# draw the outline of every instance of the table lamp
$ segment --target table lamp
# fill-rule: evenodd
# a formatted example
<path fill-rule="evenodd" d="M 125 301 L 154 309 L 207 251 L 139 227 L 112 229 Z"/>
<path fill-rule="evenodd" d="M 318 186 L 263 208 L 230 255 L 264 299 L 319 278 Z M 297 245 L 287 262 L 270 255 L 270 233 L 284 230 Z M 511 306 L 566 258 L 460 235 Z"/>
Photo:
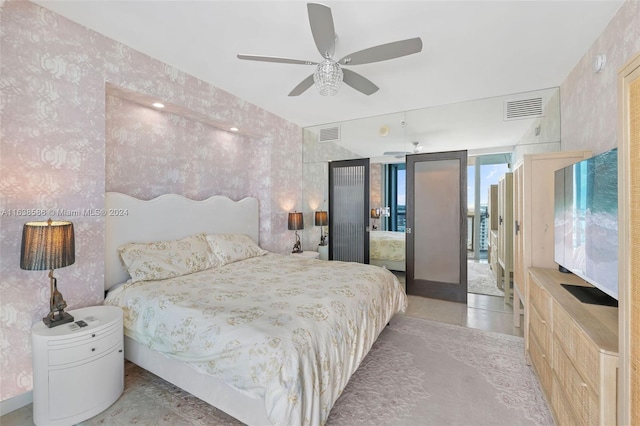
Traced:
<path fill-rule="evenodd" d="M 302 253 L 301 245 L 299 236 L 297 231 L 304 228 L 303 220 L 303 216 L 302 212 L 288 213 L 288 230 L 295 230 L 296 241 L 293 247 L 292 253 Z"/>
<path fill-rule="evenodd" d="M 75 262 L 75 248 L 73 223 L 65 221 L 54 221 L 50 219 L 46 222 L 28 222 L 23 226 L 20 266 L 22 270 L 49 270 L 50 286 L 51 293 L 50 298 L 50 312 L 42 321 L 50 328 L 63 324 L 74 321 L 74 317 L 63 311 L 67 305 L 57 287 L 57 280 L 53 275 L 54 269 L 69 266 Z"/>
<path fill-rule="evenodd" d="M 316 211 L 315 214 L 315 226 L 320 226 L 321 228 L 321 241 L 320 246 L 325 246 L 326 244 L 326 237 L 324 234 L 324 226 L 327 226 L 328 222 L 328 220 L 327 211 Z"/>
<path fill-rule="evenodd" d="M 370 216 L 373 219 L 372 224 L 372 230 L 376 230 L 377 229 L 376 222 L 375 220 L 380 218 L 380 209 L 376 208 L 372 208 L 374 209 L 371 209 Z"/>

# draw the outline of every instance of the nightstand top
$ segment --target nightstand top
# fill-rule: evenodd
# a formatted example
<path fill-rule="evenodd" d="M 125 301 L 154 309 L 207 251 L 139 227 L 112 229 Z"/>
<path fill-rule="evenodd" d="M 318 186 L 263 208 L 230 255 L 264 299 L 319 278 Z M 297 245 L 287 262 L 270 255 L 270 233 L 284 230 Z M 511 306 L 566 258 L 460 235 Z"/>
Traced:
<path fill-rule="evenodd" d="M 319 253 L 316 251 L 304 251 L 301 253 L 291 253 L 292 256 L 297 256 L 311 259 L 315 259 L 319 258 Z"/>
<path fill-rule="evenodd" d="M 73 334 L 82 334 L 88 331 L 96 331 L 114 324 L 119 320 L 121 321 L 123 317 L 123 312 L 121 308 L 115 306 L 103 305 L 98 306 L 86 307 L 73 310 L 67 312 L 74 317 L 74 322 L 63 324 L 49 329 L 41 320 L 34 325 L 31 332 L 35 335 L 40 335 L 50 337 L 61 336 L 65 336 Z M 76 322 L 82 320 L 88 325 L 83 327 L 79 327 Z"/>

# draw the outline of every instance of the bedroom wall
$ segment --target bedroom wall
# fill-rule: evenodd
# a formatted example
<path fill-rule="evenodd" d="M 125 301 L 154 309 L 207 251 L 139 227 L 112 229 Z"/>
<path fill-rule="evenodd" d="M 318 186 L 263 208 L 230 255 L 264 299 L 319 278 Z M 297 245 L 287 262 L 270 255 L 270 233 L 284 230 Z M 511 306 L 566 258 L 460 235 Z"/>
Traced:
<path fill-rule="evenodd" d="M 101 209 L 104 205 L 106 162 L 105 105 L 107 84 L 161 99 L 217 122 L 230 122 L 256 136 L 250 141 L 239 137 L 238 142 L 247 148 L 244 152 L 245 180 L 231 182 L 223 189 L 230 193 L 257 196 L 261 207 L 261 244 L 269 250 L 283 252 L 289 250 L 290 240 L 286 227 L 286 205 L 301 199 L 302 162 L 290 160 L 302 157 L 302 131 L 300 127 L 174 68 L 74 23 L 35 4 L 25 1 L 0 1 L 0 91 L 0 301 L 0 402 L 23 394 L 32 388 L 30 328 L 48 312 L 48 280 L 46 271 L 23 271 L 18 267 L 22 225 L 27 221 L 52 219 L 73 220 L 76 232 L 76 264 L 56 271 L 60 289 L 71 309 L 101 303 L 103 296 L 104 221 L 102 217 L 75 215 L 83 209 Z M 204 180 L 187 173 L 195 166 L 183 154 L 167 158 L 152 155 L 155 149 L 149 147 L 148 158 L 136 156 L 136 163 L 144 162 L 145 170 L 129 162 L 127 171 L 110 170 L 109 185 L 114 184 L 113 177 L 149 176 L 152 171 L 156 173 L 153 191 L 162 191 L 163 187 L 205 195 L 214 190 L 209 179 L 218 184 L 229 169 L 212 172 Z M 201 134 L 212 141 L 210 146 L 201 148 L 205 158 L 214 158 L 218 152 L 217 143 L 232 149 L 228 135 L 203 128 Z M 177 126 L 192 124 L 175 117 L 163 117 Z M 23 209 L 45 209 L 44 213 L 36 216 Z M 182 188 L 174 184 L 181 179 L 186 183 Z M 196 167 L 202 171 L 205 160 Z M 130 136 L 137 144 L 142 139 Z M 145 186 L 140 179 L 136 185 Z"/>
<path fill-rule="evenodd" d="M 248 170 L 245 161 L 252 155 L 252 140 L 239 134 L 221 130 L 196 120 L 135 103 L 126 99 L 108 94 L 106 98 L 106 191 L 122 192 L 143 199 L 151 199 L 166 193 L 179 193 L 193 199 L 204 199 L 214 195 L 224 195 L 236 201 L 248 195 L 251 180 L 246 179 L 254 170 Z"/>
<path fill-rule="evenodd" d="M 566 78 L 560 87 L 561 97 L 561 147 L 563 151 L 590 149 L 595 155 L 618 146 L 616 133 L 618 125 L 617 96 L 617 72 L 632 55 L 640 51 L 640 2 L 636 1 L 625 2 L 594 43 Z M 594 60 L 598 54 L 606 54 L 606 65 L 602 73 L 593 73 Z"/>

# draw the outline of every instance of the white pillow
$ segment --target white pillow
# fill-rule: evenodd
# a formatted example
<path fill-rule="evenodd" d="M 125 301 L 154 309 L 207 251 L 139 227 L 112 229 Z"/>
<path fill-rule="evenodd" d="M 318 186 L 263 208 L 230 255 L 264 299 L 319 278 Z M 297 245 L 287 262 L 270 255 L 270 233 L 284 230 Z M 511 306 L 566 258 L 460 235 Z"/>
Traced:
<path fill-rule="evenodd" d="M 208 234 L 206 238 L 213 254 L 222 265 L 224 265 L 249 258 L 261 256 L 269 252 L 260 248 L 249 236 L 241 234 Z"/>
<path fill-rule="evenodd" d="M 118 248 L 118 253 L 125 268 L 129 273 L 133 282 L 166 279 L 201 271 L 219 265 L 219 261 L 215 263 L 205 234 L 201 233 L 180 240 L 145 243 L 130 243 Z"/>

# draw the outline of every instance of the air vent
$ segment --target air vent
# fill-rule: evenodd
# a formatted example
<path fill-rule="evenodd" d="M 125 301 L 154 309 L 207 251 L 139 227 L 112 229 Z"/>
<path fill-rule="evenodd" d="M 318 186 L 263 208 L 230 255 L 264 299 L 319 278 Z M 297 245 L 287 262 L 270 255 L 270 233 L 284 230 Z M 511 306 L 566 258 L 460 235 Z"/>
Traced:
<path fill-rule="evenodd" d="M 504 120 L 512 120 L 532 118 L 540 117 L 544 116 L 544 106 L 542 97 L 505 101 L 504 106 Z"/>
<path fill-rule="evenodd" d="M 319 142 L 332 142 L 340 140 L 340 126 L 331 127 L 325 128 L 320 129 L 319 138 Z"/>

